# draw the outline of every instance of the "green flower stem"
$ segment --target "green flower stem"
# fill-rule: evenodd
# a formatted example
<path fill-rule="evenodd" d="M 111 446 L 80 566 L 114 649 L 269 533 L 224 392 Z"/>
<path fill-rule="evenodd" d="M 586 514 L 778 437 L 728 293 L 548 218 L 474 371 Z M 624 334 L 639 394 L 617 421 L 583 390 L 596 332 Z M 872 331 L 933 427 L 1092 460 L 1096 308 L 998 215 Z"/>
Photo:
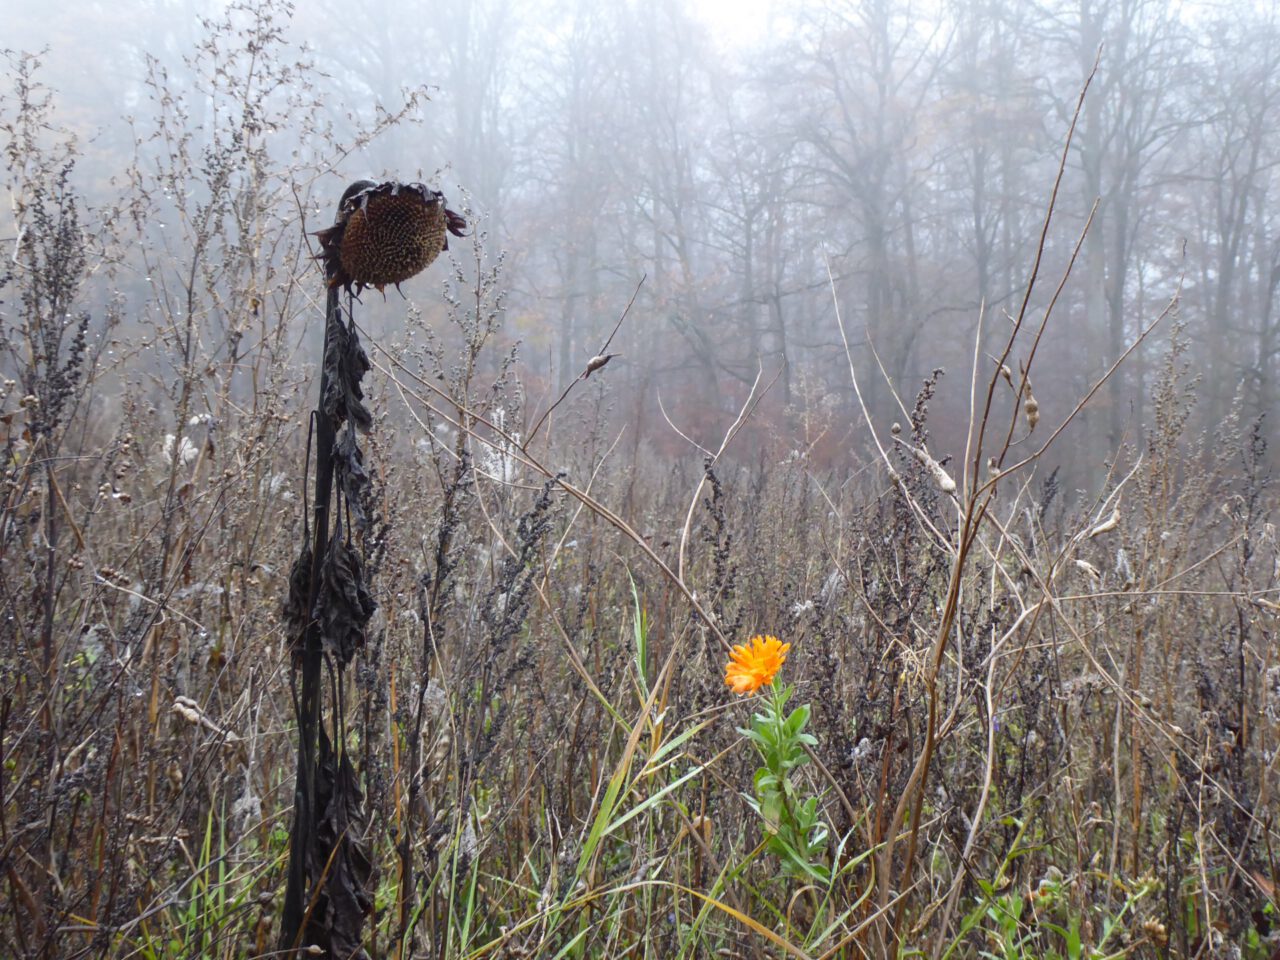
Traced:
<path fill-rule="evenodd" d="M 785 874 L 805 881 L 827 883 L 831 873 L 821 859 L 825 853 L 828 828 L 818 817 L 817 796 L 802 797 L 791 772 L 809 762 L 807 747 L 817 744 L 816 738 L 804 732 L 810 713 L 809 704 L 799 707 L 787 714 L 786 705 L 793 692 L 790 686 L 770 686 L 770 695 L 757 701 L 764 709 L 753 714 L 750 726 L 739 730 L 753 743 L 763 762 L 753 778 L 754 794 L 748 801 L 762 819 L 766 850 L 779 857 Z"/>

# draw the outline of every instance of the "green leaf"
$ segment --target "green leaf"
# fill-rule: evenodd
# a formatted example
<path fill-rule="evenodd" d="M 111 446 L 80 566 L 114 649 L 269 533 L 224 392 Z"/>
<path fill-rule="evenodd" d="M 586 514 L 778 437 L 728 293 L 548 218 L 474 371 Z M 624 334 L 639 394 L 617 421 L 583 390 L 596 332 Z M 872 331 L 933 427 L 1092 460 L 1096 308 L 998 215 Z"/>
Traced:
<path fill-rule="evenodd" d="M 796 708 L 785 721 L 785 731 L 787 735 L 793 737 L 800 733 L 804 728 L 808 721 L 810 713 L 810 705 L 806 705 Z"/>
<path fill-rule="evenodd" d="M 647 673 L 648 655 L 648 643 L 649 625 L 646 612 L 641 605 L 636 584 L 628 571 L 633 599 L 633 641 L 635 649 L 635 662 L 638 676 L 643 694 L 646 700 L 649 694 Z"/>
<path fill-rule="evenodd" d="M 700 765 L 695 767 L 685 774 L 655 793 L 647 797 L 626 813 L 608 825 L 603 834 L 608 835 L 658 803 L 666 796 L 691 779 L 704 771 L 705 767 Z"/>

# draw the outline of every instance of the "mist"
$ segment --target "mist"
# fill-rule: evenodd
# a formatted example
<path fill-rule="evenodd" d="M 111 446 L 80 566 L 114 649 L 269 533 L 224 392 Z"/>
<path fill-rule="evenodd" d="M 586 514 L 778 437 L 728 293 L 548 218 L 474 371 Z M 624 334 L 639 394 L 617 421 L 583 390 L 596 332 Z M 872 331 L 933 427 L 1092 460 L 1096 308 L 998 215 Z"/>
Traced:
<path fill-rule="evenodd" d="M 1209 425 L 1233 411 L 1248 421 L 1275 411 L 1275 264 L 1270 207 L 1274 13 L 1263 9 L 1133 2 L 1116 5 L 946 4 L 776 4 L 754 40 L 720 41 L 699 11 L 683 5 L 469 3 L 408 18 L 362 4 L 273 11 L 270 24 L 252 28 L 253 11 L 163 4 L 42 16 L 16 11 L 7 43 L 40 56 L 36 80 L 54 91 L 53 122 L 86 151 L 75 181 L 93 206 L 121 205 L 129 165 L 149 168 L 165 150 L 155 131 L 165 95 L 180 98 L 188 164 L 261 113 L 254 150 L 275 165 L 309 167 L 298 185 L 313 230 L 323 226 L 345 184 L 360 177 L 428 180 L 467 202 L 486 235 L 486 256 L 504 255 L 505 333 L 520 344 L 528 395 L 544 400 L 581 372 L 644 277 L 633 315 L 618 333 L 612 388 L 618 420 L 663 443 L 670 438 L 653 398 L 693 431 L 722 429 L 761 370 L 771 385 L 763 418 L 784 434 L 803 433 L 799 411 L 833 410 L 831 429 L 812 453 L 858 445 L 848 364 L 834 318 L 839 306 L 873 413 L 893 419 L 895 390 L 907 405 L 934 368 L 946 370 L 938 394 L 958 415 L 937 422 L 950 442 L 960 437 L 977 344 L 979 377 L 991 372 L 990 344 L 1021 311 L 1079 91 L 1094 76 L 1069 151 L 1028 315 L 1039 316 L 1057 292 L 1043 342 L 1039 402 L 1059 415 L 1106 373 L 1172 299 L 1200 379 L 1198 411 Z M 1121 366 L 1079 421 L 1078 440 L 1099 465 L 1119 444 L 1139 442 L 1151 418 L 1149 381 L 1173 322 Z M 200 48 L 217 21 L 258 32 L 258 59 Z M 164 213 L 152 206 L 136 242 L 153 245 Z M 439 290 L 418 285 L 407 296 L 430 312 Z M 394 330 L 405 304 L 387 303 L 378 320 Z"/>
<path fill-rule="evenodd" d="M 752 4 L 611 0 L 469 0 L 417 8 L 358 0 L 60 3 L 6 9 L 0 99 L 6 205 L 0 216 L 0 426 L 7 455 L 0 556 L 6 586 L 4 860 L 26 853 L 3 892 L 2 952 L 12 957 L 139 956 L 147 937 L 190 956 L 294 954 L 311 942 L 331 956 L 743 956 L 795 956 L 980 955 L 1006 927 L 1045 957 L 1083 935 L 1100 958 L 1122 918 L 1135 956 L 1208 956 L 1228 941 L 1266 957 L 1274 909 L 1277 571 L 1270 426 L 1280 407 L 1280 10 L 1272 3 L 1179 3 L 1168 0 L 773 0 Z M 315 233 L 354 215 L 339 199 L 358 180 L 426 184 L 466 223 L 417 277 L 340 294 Z M 751 637 L 787 640 L 811 737 L 784 770 L 744 709 L 728 718 L 720 660 Z M 320 559 L 333 543 L 349 549 L 363 616 L 342 653 L 318 633 Z M 212 863 L 231 863 L 238 914 L 207 903 L 184 916 Z M 666 745 L 700 775 L 659 803 Z M 295 738 L 299 771 L 329 769 L 329 793 L 295 797 Z M 326 800 L 305 868 L 295 819 Z M 337 324 L 357 337 L 340 375 L 327 350 Z M 330 374 L 359 416 L 316 403 Z M 671 884 L 639 907 L 628 884 Z M 310 655 L 317 699 L 295 698 Z M 752 757 L 786 790 L 766 797 Z M 193 852 L 214 823 L 225 848 Z M 726 906 L 710 918 L 685 887 Z"/>

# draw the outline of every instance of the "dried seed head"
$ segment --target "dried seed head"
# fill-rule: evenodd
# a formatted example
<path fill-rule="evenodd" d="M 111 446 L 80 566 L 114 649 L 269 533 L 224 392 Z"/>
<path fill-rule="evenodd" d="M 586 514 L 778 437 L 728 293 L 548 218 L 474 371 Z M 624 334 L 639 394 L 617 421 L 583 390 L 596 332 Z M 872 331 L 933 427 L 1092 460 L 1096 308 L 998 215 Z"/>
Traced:
<path fill-rule="evenodd" d="M 443 250 L 448 249 L 448 235 L 465 236 L 466 222 L 462 217 L 446 208 L 443 194 L 418 183 L 403 184 L 392 180 L 378 184 L 363 180 L 349 187 L 341 202 L 335 226 L 317 232 L 330 285 L 356 288 L 357 293 L 367 285 L 381 290 L 385 285 L 402 283 L 429 266 Z"/>
<path fill-rule="evenodd" d="M 1029 431 L 1033 432 L 1037 425 L 1040 417 L 1038 402 L 1034 396 L 1029 394 L 1024 407 L 1026 418 L 1028 425 Z"/>
<path fill-rule="evenodd" d="M 1143 922 L 1142 927 L 1143 931 L 1155 946 L 1163 948 L 1168 942 L 1168 935 L 1167 930 L 1164 924 L 1154 918 L 1149 918 Z"/>
<path fill-rule="evenodd" d="M 901 424 L 895 421 L 891 426 L 891 433 L 895 436 L 900 435 L 902 430 Z"/>

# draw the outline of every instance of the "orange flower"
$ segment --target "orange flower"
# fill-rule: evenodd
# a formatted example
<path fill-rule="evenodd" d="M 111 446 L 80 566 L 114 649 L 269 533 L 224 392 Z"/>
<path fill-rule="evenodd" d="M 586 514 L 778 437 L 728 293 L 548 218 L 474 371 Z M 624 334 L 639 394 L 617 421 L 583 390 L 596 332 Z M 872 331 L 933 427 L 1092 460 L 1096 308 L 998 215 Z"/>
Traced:
<path fill-rule="evenodd" d="M 771 683 L 776 673 L 781 669 L 791 644 L 782 644 L 775 636 L 755 636 L 749 641 L 749 645 L 735 645 L 726 668 L 725 681 L 738 696 L 752 693 Z"/>

